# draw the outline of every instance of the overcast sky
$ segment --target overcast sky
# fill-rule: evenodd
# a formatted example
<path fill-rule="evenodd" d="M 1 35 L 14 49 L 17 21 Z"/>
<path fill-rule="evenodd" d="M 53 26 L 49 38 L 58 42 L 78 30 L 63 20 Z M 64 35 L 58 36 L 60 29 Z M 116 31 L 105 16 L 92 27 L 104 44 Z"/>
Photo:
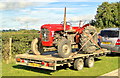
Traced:
<path fill-rule="evenodd" d="M 35 29 L 39 30 L 41 25 L 46 24 L 58 24 L 62 22 L 60 21 L 63 21 L 64 6 L 65 7 L 67 8 L 67 21 L 70 21 L 72 24 L 72 26 L 77 26 L 79 22 L 77 21 L 81 20 L 85 20 L 89 21 L 93 19 L 96 13 L 97 8 L 101 3 L 105 1 L 112 2 L 117 2 L 120 0 L 69 0 L 69 3 L 68 1 L 60 0 L 27 0 L 19 0 L 21 1 L 13 0 L 1 0 L 0 3 L 0 24 L 1 28 L 0 30 L 5 29 L 27 29 L 28 26 L 28 29 Z"/>

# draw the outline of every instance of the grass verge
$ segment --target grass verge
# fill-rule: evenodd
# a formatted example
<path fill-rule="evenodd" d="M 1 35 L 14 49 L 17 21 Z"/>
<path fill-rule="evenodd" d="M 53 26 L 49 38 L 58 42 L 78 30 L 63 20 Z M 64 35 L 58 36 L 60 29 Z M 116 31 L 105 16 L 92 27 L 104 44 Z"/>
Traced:
<path fill-rule="evenodd" d="M 99 57 L 95 62 L 95 63 L 94 67 L 90 68 L 84 67 L 82 70 L 78 71 L 74 70 L 72 67 L 70 68 L 64 66 L 58 67 L 58 70 L 54 71 L 48 70 L 37 68 L 28 67 L 19 65 L 16 65 L 14 62 L 10 64 L 7 64 L 3 63 L 2 66 L 2 75 L 5 76 L 99 76 L 103 74 L 107 73 L 116 69 L 120 67 L 117 66 L 120 64 L 119 56 L 105 56 L 107 57 L 102 56 L 104 57 Z"/>

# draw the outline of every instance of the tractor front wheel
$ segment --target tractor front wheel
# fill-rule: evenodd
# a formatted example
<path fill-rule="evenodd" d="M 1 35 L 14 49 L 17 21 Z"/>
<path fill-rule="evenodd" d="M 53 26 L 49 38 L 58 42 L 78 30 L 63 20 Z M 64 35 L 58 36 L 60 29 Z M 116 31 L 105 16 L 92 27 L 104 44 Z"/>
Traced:
<path fill-rule="evenodd" d="M 42 44 L 40 38 L 36 38 L 32 41 L 31 46 L 32 52 L 37 55 L 39 55 L 43 53 L 44 52 Z"/>
<path fill-rule="evenodd" d="M 58 55 L 61 57 L 65 58 L 70 56 L 71 52 L 71 45 L 70 41 L 66 39 L 62 39 L 58 44 Z"/>

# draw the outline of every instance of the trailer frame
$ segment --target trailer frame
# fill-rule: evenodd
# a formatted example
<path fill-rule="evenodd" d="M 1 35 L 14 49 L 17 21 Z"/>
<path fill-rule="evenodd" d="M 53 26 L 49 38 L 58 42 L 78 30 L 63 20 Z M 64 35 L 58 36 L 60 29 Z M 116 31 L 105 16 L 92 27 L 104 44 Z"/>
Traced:
<path fill-rule="evenodd" d="M 63 66 L 64 64 L 68 64 L 69 67 L 73 65 L 74 65 L 74 63 L 76 59 L 81 59 L 79 58 L 83 59 L 84 63 L 85 62 L 84 60 L 88 59 L 90 57 L 97 58 L 95 57 L 105 56 L 105 55 L 110 53 L 110 50 L 104 49 L 100 49 L 98 50 L 97 50 L 91 54 L 84 54 L 79 52 L 79 53 L 73 56 L 71 56 L 67 58 L 63 58 L 59 57 L 57 52 L 46 52 L 45 54 L 41 55 L 36 55 L 28 53 L 22 54 L 20 54 L 16 55 L 16 63 L 20 65 L 23 65 L 32 67 L 36 67 L 46 69 L 53 70 L 57 70 L 58 65 L 59 66 Z"/>

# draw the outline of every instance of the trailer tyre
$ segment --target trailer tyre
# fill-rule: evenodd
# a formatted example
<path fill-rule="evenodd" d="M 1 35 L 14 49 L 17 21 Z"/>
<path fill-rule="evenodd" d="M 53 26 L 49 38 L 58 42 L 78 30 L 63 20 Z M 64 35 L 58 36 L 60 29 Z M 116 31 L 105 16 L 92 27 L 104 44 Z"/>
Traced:
<path fill-rule="evenodd" d="M 43 53 L 44 52 L 42 44 L 40 38 L 36 38 L 32 41 L 31 46 L 32 52 L 37 55 L 39 55 Z"/>
<path fill-rule="evenodd" d="M 62 39 L 58 44 L 58 55 L 61 57 L 65 58 L 70 56 L 71 52 L 71 45 L 70 41 L 66 39 Z"/>
<path fill-rule="evenodd" d="M 79 58 L 81 59 L 76 59 L 74 63 L 74 69 L 78 70 L 82 70 L 84 66 L 84 64 L 83 59 Z"/>
<path fill-rule="evenodd" d="M 90 68 L 94 66 L 94 57 L 90 57 L 86 59 L 85 60 L 85 66 Z"/>

